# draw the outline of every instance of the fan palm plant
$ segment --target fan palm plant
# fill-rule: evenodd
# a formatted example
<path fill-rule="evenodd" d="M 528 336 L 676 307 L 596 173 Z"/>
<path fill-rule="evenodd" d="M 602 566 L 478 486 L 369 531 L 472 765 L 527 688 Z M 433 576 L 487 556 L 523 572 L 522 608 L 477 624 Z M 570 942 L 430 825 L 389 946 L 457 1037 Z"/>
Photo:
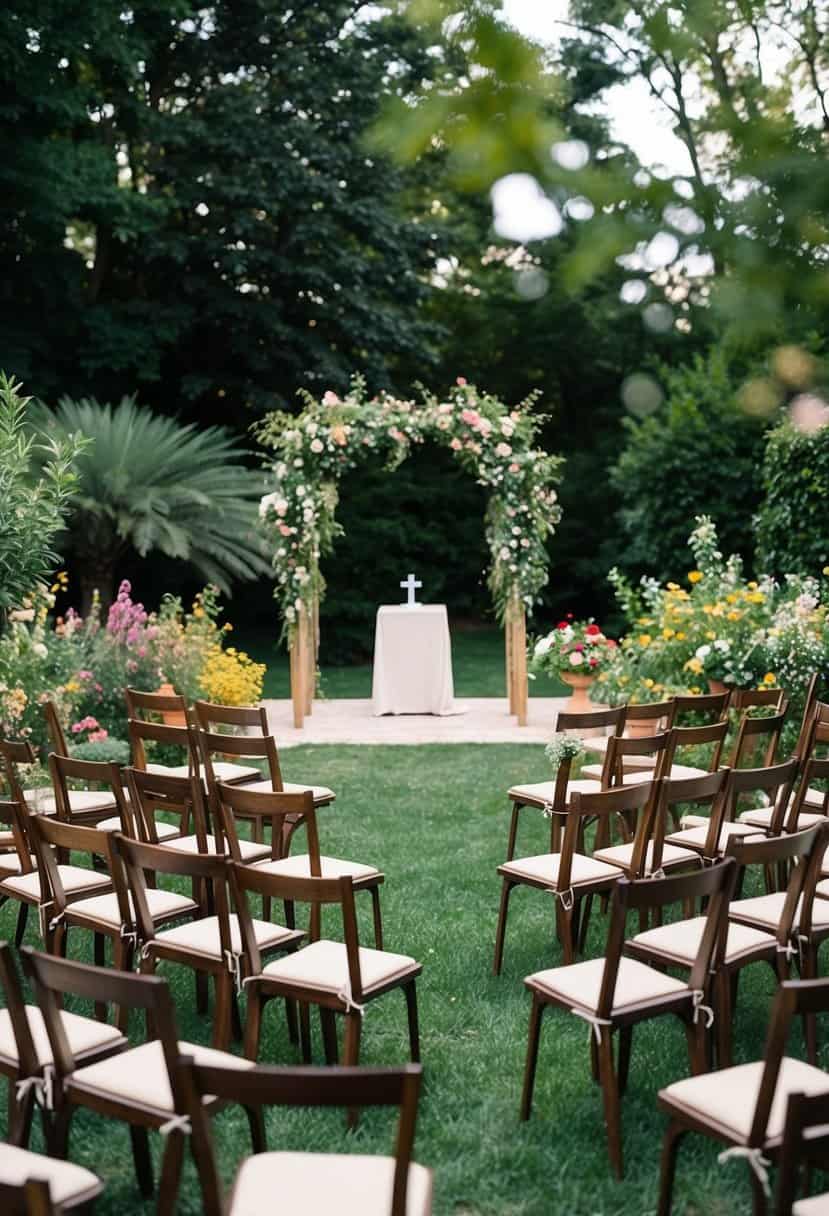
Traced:
<path fill-rule="evenodd" d="M 220 427 L 198 428 L 140 407 L 133 397 L 124 397 L 117 405 L 103 404 L 93 398 L 61 399 L 55 412 L 41 406 L 33 420 L 37 427 L 54 438 L 80 433 L 93 441 L 75 461 L 81 485 L 72 507 L 62 548 L 77 560 L 84 613 L 89 609 L 96 588 L 105 606 L 112 600 L 118 562 L 130 548 L 143 557 L 154 551 L 187 562 L 226 592 L 232 579 L 247 580 L 269 571 L 256 521 L 256 508 L 263 489 L 263 476 L 245 465 L 246 452 L 230 432 Z"/>

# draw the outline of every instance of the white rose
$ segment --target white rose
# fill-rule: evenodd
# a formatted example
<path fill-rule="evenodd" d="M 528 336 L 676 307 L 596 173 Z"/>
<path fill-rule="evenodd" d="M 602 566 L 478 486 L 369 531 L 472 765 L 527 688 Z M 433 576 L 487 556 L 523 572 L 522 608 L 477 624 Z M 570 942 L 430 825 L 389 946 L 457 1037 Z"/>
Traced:
<path fill-rule="evenodd" d="M 697 659 L 704 660 L 711 652 L 711 646 L 707 644 L 704 644 L 696 649 L 695 656 Z"/>
<path fill-rule="evenodd" d="M 569 661 L 572 667 L 581 665 L 584 661 L 583 653 L 579 651 L 572 651 L 569 656 Z"/>
<path fill-rule="evenodd" d="M 534 650 L 534 654 L 537 656 L 542 656 L 547 653 L 548 653 L 552 645 L 552 641 L 549 636 L 540 639 L 536 644 Z"/>
<path fill-rule="evenodd" d="M 324 451 L 324 446 L 323 442 L 320 439 L 316 438 L 312 440 L 310 445 L 310 449 L 313 453 L 318 454 Z"/>
<path fill-rule="evenodd" d="M 33 652 L 40 658 L 45 659 L 48 655 L 48 651 L 46 645 L 41 642 L 33 644 L 32 648 Z"/>

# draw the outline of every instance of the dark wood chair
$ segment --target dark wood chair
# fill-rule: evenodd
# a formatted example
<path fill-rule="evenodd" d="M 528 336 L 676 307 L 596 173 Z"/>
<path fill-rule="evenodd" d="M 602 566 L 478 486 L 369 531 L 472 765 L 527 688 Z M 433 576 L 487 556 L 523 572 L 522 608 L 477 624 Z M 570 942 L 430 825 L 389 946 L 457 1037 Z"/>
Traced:
<path fill-rule="evenodd" d="M 128 800 L 124 788 L 124 778 L 120 767 L 117 763 L 85 761 L 51 752 L 48 761 L 55 799 L 55 817 L 64 822 L 98 827 L 104 831 L 119 831 L 134 832 L 135 828 Z M 80 781 L 100 787 L 100 796 L 103 808 L 80 811 L 73 808 L 70 781 Z"/>
<path fill-rule="evenodd" d="M 731 690 L 720 693 L 692 694 L 680 694 L 673 697 L 674 709 L 673 725 L 701 725 L 726 720 L 731 699 Z M 689 723 L 682 721 L 687 715 L 693 720 Z"/>
<path fill-rule="evenodd" d="M 13 952 L 6 942 L 0 942 L 0 980 L 5 1006 L 0 1012 L 0 1074 L 6 1078 L 9 1086 L 7 1137 L 12 1144 L 24 1147 L 28 1145 L 35 1106 L 40 1108 L 44 1129 L 48 1137 L 53 1101 L 53 1058 L 42 1014 L 38 1006 L 26 1003 Z M 68 1040 L 79 1063 L 92 1063 L 127 1048 L 127 1040 L 117 1028 L 74 1013 L 60 1011 L 60 1017 Z"/>
<path fill-rule="evenodd" d="M 233 756 L 241 759 L 249 757 L 265 760 L 267 769 L 266 776 L 257 768 L 253 779 L 244 782 L 244 787 L 256 791 L 299 793 L 311 792 L 316 808 L 331 804 L 336 799 L 335 793 L 326 786 L 284 783 L 275 740 L 272 736 L 229 735 L 199 730 L 198 739 L 208 787 L 211 791 L 217 782 L 228 784 L 242 784 L 238 782 L 228 783 L 223 775 L 229 765 L 215 758 L 219 756 Z"/>
<path fill-rule="evenodd" d="M 818 838 L 819 829 L 813 828 L 796 835 L 758 841 L 738 839 L 729 842 L 727 855 L 733 859 L 738 872 L 751 865 L 770 866 L 786 863 L 803 862 L 794 867 L 788 890 L 779 905 L 779 918 L 776 926 L 769 921 L 761 925 L 729 921 L 715 951 L 711 964 L 714 1029 L 718 1067 L 730 1067 L 732 1063 L 732 1020 L 737 998 L 738 979 L 743 968 L 756 962 L 764 962 L 772 968 L 777 979 L 782 982 L 790 976 L 794 919 L 809 859 Z M 691 970 L 697 957 L 706 922 L 706 916 L 693 916 L 641 932 L 625 943 L 625 955 L 653 966 Z"/>
<path fill-rule="evenodd" d="M 739 822 L 737 815 L 740 799 L 749 795 L 753 799 L 763 795 L 773 804 L 780 800 L 787 805 L 798 771 L 798 760 L 791 760 L 784 763 L 753 769 L 729 770 L 721 797 L 714 802 L 708 821 L 698 826 L 686 827 L 667 836 L 667 843 L 696 851 L 709 862 L 725 854 L 729 841 L 735 837 L 757 835 L 758 829 L 750 824 Z"/>
<path fill-rule="evenodd" d="M 815 1166 L 825 1173 L 829 1167 L 829 1094 L 791 1093 L 788 1098 L 782 1144 L 779 1154 L 775 1212 L 775 1216 L 824 1216 L 829 1209 L 829 1192 L 797 1200 L 801 1173 L 806 1175 L 806 1190 L 810 1189 L 811 1170 Z"/>
<path fill-rule="evenodd" d="M 412 1160 L 422 1068 L 411 1064 L 400 1069 L 356 1068 L 309 1069 L 260 1066 L 244 1074 L 225 1068 L 199 1065 L 183 1055 L 179 1062 L 180 1089 L 187 1095 L 192 1131 L 192 1152 L 198 1168 L 204 1216 L 227 1216 L 241 1208 L 250 1216 L 270 1216 L 276 1194 L 286 1211 L 316 1213 L 340 1211 L 347 1196 L 371 1197 L 368 1205 L 361 1201 L 359 1210 L 379 1216 L 432 1216 L 432 1172 Z M 208 1094 L 259 1109 L 265 1105 L 327 1107 L 398 1106 L 400 1111 L 394 1155 L 386 1157 L 285 1151 L 267 1152 L 243 1160 L 237 1171 L 231 1198 L 225 1199 L 212 1138 L 202 1102 Z"/>
<path fill-rule="evenodd" d="M 813 753 L 804 760 L 800 760 L 801 772 L 797 787 L 786 802 L 780 798 L 772 806 L 756 808 L 740 814 L 740 822 L 749 824 L 770 835 L 798 831 L 822 822 L 829 813 L 829 786 L 822 790 L 812 783 L 820 781 L 825 783 L 829 777 L 829 760 L 816 758 Z M 829 725 L 818 727 L 815 733 L 815 742 L 829 744 Z"/>
<path fill-rule="evenodd" d="M 183 726 L 187 724 L 188 710 L 186 698 L 182 695 L 174 692 L 145 691 L 128 686 L 124 691 L 128 719 L 159 722 L 165 722 L 171 725 Z"/>
<path fill-rule="evenodd" d="M 364 1007 L 393 989 L 402 989 L 406 999 L 411 1060 L 419 1061 L 419 1041 L 416 982 L 423 966 L 410 957 L 360 946 L 352 880 L 348 875 L 334 879 L 312 877 L 302 878 L 266 873 L 260 868 L 231 864 L 234 900 L 242 933 L 248 977 L 244 984 L 248 999 L 245 1050 L 250 1060 L 258 1057 L 262 1012 L 266 1001 L 276 998 L 300 1002 L 304 1061 L 310 1062 L 311 1048 L 305 1011 L 313 1004 L 319 1008 L 327 1063 L 337 1063 L 336 1015 L 341 1015 L 345 1021 L 344 1064 L 358 1064 Z M 298 902 L 312 904 L 308 945 L 263 967 L 248 903 L 248 895 L 269 896 L 290 905 Z M 320 915 L 313 908 L 324 905 L 340 905 L 342 915 L 344 942 L 320 938 Z"/>
<path fill-rule="evenodd" d="M 597 835 L 601 832 L 603 824 L 623 814 L 642 814 L 658 783 L 640 784 L 592 793 L 572 792 L 560 851 L 512 860 L 497 868 L 503 882 L 496 935 L 493 974 L 501 974 L 507 918 L 511 893 L 516 886 L 527 886 L 554 896 L 557 934 L 563 950 L 565 963 L 573 963 L 580 941 L 580 915 L 583 902 L 594 895 L 610 892 L 622 875 L 619 867 L 585 854 L 584 830 L 587 819 L 598 820 Z"/>
<path fill-rule="evenodd" d="M 271 734 L 264 705 L 254 706 L 228 706 L 197 699 L 193 703 L 192 712 L 195 723 L 198 728 L 209 733 L 214 731 L 215 727 L 227 726 L 234 731 L 266 736 Z"/>
<path fill-rule="evenodd" d="M 238 818 L 255 818 L 271 828 L 271 856 L 266 860 L 253 862 L 254 867 L 268 873 L 298 877 L 351 878 L 355 892 L 365 890 L 371 895 L 376 949 L 383 950 L 383 934 L 379 889 L 385 879 L 384 874 L 373 866 L 325 856 L 320 853 L 316 812 L 311 793 L 260 792 L 248 788 L 217 783 L 215 797 L 228 851 L 235 862 L 245 862 L 236 825 Z M 288 855 L 294 827 L 300 823 L 305 824 L 307 852 Z M 257 834 L 264 836 L 264 829 Z"/>
<path fill-rule="evenodd" d="M 5 787 L 3 796 L 26 808 L 26 803 L 23 784 L 20 778 L 19 765 L 30 765 L 36 763 L 36 756 L 29 741 L 16 741 L 0 739 L 0 776 Z M 14 872 L 14 862 L 19 859 L 21 843 L 13 829 L 5 832 L 0 832 L 0 868 Z M 9 866 L 5 865 L 8 858 Z"/>
<path fill-rule="evenodd" d="M 751 716 L 750 707 L 743 710 L 738 726 L 735 740 L 727 762 L 732 769 L 755 767 L 770 767 L 776 762 L 783 728 L 787 717 L 788 703 L 784 702 L 780 710 L 765 716 Z M 758 690 L 756 696 L 764 695 L 764 690 Z"/>
<path fill-rule="evenodd" d="M 185 966 L 214 979 L 216 997 L 213 1018 L 212 1046 L 226 1050 L 230 1041 L 235 992 L 241 991 L 245 968 L 245 958 L 237 916 L 229 911 L 227 862 L 225 856 L 198 853 L 189 855 L 161 846 L 150 845 L 118 836 L 114 845 L 126 869 L 141 944 L 140 969 L 143 974 L 153 974 L 157 963 L 166 960 Z M 165 928 L 152 913 L 153 899 L 159 891 L 147 885 L 146 872 L 190 879 L 192 883 L 210 891 L 211 915 L 200 917 L 187 923 Z M 266 921 L 251 919 L 251 925 L 261 955 L 268 956 L 294 948 L 302 939 L 305 933 Z M 203 1005 L 203 995 L 197 987 L 197 1004 Z"/>
<path fill-rule="evenodd" d="M 173 1002 L 166 982 L 158 977 L 115 972 L 41 954 L 26 948 L 21 952 L 24 968 L 33 980 L 49 1037 L 57 1082 L 56 1110 L 49 1151 L 62 1159 L 68 1156 L 71 1119 L 80 1107 L 129 1125 L 137 1182 L 143 1199 L 150 1199 L 154 1188 L 147 1130 L 159 1130 L 165 1139 L 157 1209 L 160 1216 L 172 1216 L 175 1210 L 184 1149 L 188 1109 L 180 1090 L 176 1069 L 180 1052 L 193 1057 L 196 1062 L 240 1069 L 252 1068 L 251 1062 L 228 1053 L 178 1040 Z M 145 1012 L 147 1031 L 146 1040 L 98 1063 L 81 1066 L 64 1031 L 60 1006 L 63 994 Z M 264 1131 L 260 1112 L 248 1111 L 254 1151 L 264 1150 Z M 212 1114 L 222 1103 L 218 1099 L 205 1101 L 205 1111 Z"/>
<path fill-rule="evenodd" d="M 721 766 L 722 753 L 725 743 L 728 727 L 727 721 L 720 721 L 711 724 L 696 726 L 672 727 L 668 733 L 667 754 L 662 759 L 659 775 L 674 780 L 698 778 L 715 771 Z M 709 748 L 707 766 L 691 765 L 680 762 L 677 757 L 689 748 Z M 625 771 L 623 778 L 625 785 L 648 778 L 645 772 Z M 625 770 L 629 769 L 626 761 Z"/>
<path fill-rule="evenodd" d="M 659 702 L 645 703 L 629 703 L 623 707 L 624 717 L 621 730 L 616 733 L 626 737 L 657 734 L 671 729 L 675 712 L 674 700 L 670 699 Z M 616 736 L 604 735 L 584 737 L 584 751 L 605 757 L 610 740 Z M 655 757 L 646 755 L 637 756 L 631 755 L 626 762 L 627 771 L 653 771 Z M 582 777 L 601 780 L 603 773 L 603 763 L 591 763 L 581 766 Z"/>
<path fill-rule="evenodd" d="M 77 816 L 82 821 L 93 822 L 118 814 L 118 807 L 112 795 L 106 790 L 73 789 L 68 791 L 68 804 L 73 817 Z M 21 790 L 21 797 L 28 810 L 41 814 L 52 815 L 57 814 L 57 795 L 53 787 L 46 786 Z M 60 756 L 69 757 L 70 752 L 55 704 L 49 699 L 42 704 L 47 730 L 53 753 Z M 31 763 L 19 755 L 17 763 Z"/>
<path fill-rule="evenodd" d="M 77 1210 L 90 1211 L 95 1200 L 103 1190 L 103 1183 L 94 1173 L 80 1166 L 7 1144 L 0 1143 L 0 1208 L 6 1216 L 56 1216 Z"/>
<path fill-rule="evenodd" d="M 571 779 L 571 759 L 565 759 L 552 780 L 537 783 L 514 785 L 507 793 L 512 806 L 506 861 L 511 862 L 515 856 L 518 828 L 521 810 L 528 807 L 540 810 L 551 820 L 551 852 L 558 852 L 558 843 L 573 793 L 591 793 L 610 786 L 612 769 L 606 754 L 600 779 Z M 592 711 L 583 713 L 559 713 L 556 724 L 557 733 L 585 731 L 594 732 L 610 730 L 613 735 L 620 735 L 624 725 L 624 706 L 613 709 Z"/>
<path fill-rule="evenodd" d="M 691 874 L 632 882 L 621 877 L 614 891 L 605 957 L 538 972 L 524 981 L 532 996 L 525 1075 L 521 1107 L 522 1120 L 530 1117 L 543 1012 L 549 1007 L 563 1008 L 586 1021 L 591 1028 L 591 1055 L 594 1075 L 601 1084 L 611 1164 L 618 1179 L 623 1173 L 620 1101 L 626 1087 L 633 1028 L 637 1023 L 670 1013 L 680 1018 L 685 1027 L 691 1072 L 702 1073 L 706 1068 L 705 1025 L 711 1014 L 705 1003 L 710 968 L 737 873 L 733 862 L 725 861 Z M 649 910 L 701 897 L 709 900 L 705 928 L 688 978 L 680 980 L 623 954 L 627 916 L 632 910 Z M 613 1064 L 613 1034 L 619 1032 L 618 1075 Z"/>
<path fill-rule="evenodd" d="M 792 1020 L 797 1014 L 806 1017 L 829 1011 L 829 979 L 786 981 L 780 987 L 774 999 L 763 1059 L 676 1082 L 659 1092 L 658 1107 L 670 1118 L 663 1142 L 658 1216 L 670 1216 L 677 1152 L 686 1133 L 695 1132 L 725 1144 L 726 1148 L 719 1158 L 722 1165 L 731 1160 L 744 1160 L 748 1168 L 755 1216 L 763 1216 L 767 1209 L 768 1163 L 778 1158 L 782 1142 L 788 1096 L 793 1093 L 826 1093 L 829 1089 L 829 1076 L 821 1069 L 784 1053 Z"/>

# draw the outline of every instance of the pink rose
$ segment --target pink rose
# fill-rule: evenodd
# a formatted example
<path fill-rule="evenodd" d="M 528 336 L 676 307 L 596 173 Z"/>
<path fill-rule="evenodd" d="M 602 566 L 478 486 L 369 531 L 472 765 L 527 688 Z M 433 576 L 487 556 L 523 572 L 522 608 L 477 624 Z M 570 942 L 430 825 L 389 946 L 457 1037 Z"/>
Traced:
<path fill-rule="evenodd" d="M 453 450 L 457 451 L 462 448 L 462 444 L 459 438 L 455 437 L 450 441 L 450 446 Z"/>
<path fill-rule="evenodd" d="M 476 427 L 480 420 L 480 415 L 475 409 L 464 409 L 461 414 L 462 420 L 470 426 Z"/>
<path fill-rule="evenodd" d="M 520 470 L 520 466 L 514 462 L 509 465 L 509 472 L 514 473 L 518 473 Z"/>
<path fill-rule="evenodd" d="M 510 445 L 504 442 L 500 442 L 496 445 L 495 452 L 499 457 L 506 458 L 512 454 L 512 450 Z"/>
<path fill-rule="evenodd" d="M 466 378 L 459 376 L 456 380 L 456 384 L 461 387 L 465 387 L 467 384 Z"/>
<path fill-rule="evenodd" d="M 453 409 L 452 403 L 447 402 L 441 403 L 438 407 L 438 412 L 442 414 L 450 414 Z"/>
<path fill-rule="evenodd" d="M 322 399 L 322 404 L 329 407 L 333 407 L 341 404 L 340 398 L 332 390 L 327 390 Z"/>
<path fill-rule="evenodd" d="M 569 655 L 569 661 L 572 666 L 580 666 L 583 662 L 583 656 L 581 652 L 575 651 Z"/>
<path fill-rule="evenodd" d="M 282 536 L 291 536 L 291 528 L 284 524 L 279 524 L 279 530 Z"/>
<path fill-rule="evenodd" d="M 324 445 L 321 440 L 315 438 L 310 445 L 310 449 L 313 453 L 317 454 L 321 453 L 324 449 Z"/>

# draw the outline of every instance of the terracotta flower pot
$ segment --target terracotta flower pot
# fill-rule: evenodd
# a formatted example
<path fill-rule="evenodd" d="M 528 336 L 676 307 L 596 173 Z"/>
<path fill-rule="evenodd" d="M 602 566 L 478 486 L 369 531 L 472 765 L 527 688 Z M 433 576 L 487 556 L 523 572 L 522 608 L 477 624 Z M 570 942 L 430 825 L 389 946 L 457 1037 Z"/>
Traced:
<path fill-rule="evenodd" d="M 660 728 L 659 721 L 654 719 L 634 719 L 627 722 L 624 728 L 624 735 L 629 738 L 642 738 L 655 734 Z"/>
<path fill-rule="evenodd" d="M 576 713 L 591 712 L 594 707 L 588 696 L 588 690 L 596 676 L 563 672 L 560 677 L 563 682 L 572 688 L 572 692 L 566 706 L 566 711 Z"/>
<path fill-rule="evenodd" d="M 162 720 L 165 725 L 178 726 L 187 726 L 186 714 L 182 711 L 175 710 L 171 711 L 161 711 Z M 169 683 L 164 683 L 159 687 L 157 691 L 159 695 L 172 696 L 176 695 L 174 687 Z"/>
<path fill-rule="evenodd" d="M 709 677 L 708 684 L 710 694 L 718 694 L 720 695 L 729 691 L 728 686 L 722 681 L 711 679 Z"/>

